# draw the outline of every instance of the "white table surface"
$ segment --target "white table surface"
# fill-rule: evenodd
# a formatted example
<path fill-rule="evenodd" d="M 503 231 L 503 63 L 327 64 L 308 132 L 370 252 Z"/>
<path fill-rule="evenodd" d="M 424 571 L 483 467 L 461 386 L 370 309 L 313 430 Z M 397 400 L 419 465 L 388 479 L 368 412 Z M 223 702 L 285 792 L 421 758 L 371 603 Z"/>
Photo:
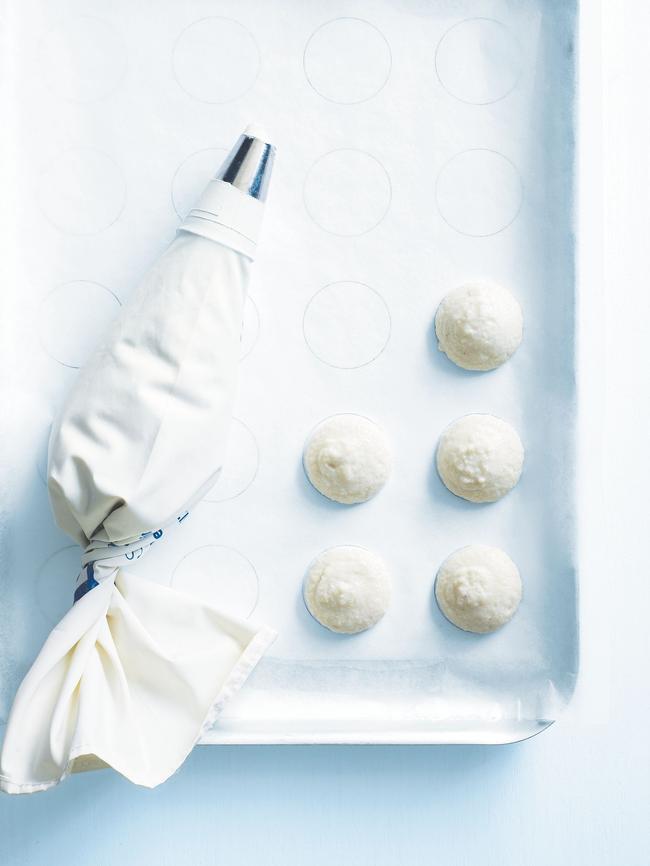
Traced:
<path fill-rule="evenodd" d="M 599 374 L 584 377 L 583 397 L 594 410 L 583 418 L 590 440 L 582 494 L 590 500 L 584 512 L 581 579 L 586 601 L 582 625 L 585 691 L 555 726 L 527 743 L 498 747 L 199 747 L 178 774 L 155 792 L 135 789 L 113 773 L 83 774 L 46 794 L 0 799 L 0 863 L 6 866 L 57 864 L 93 866 L 240 864 L 320 864 L 348 860 L 361 866 L 482 863 L 486 866 L 534 866 L 541 863 L 640 866 L 650 863 L 650 776 L 648 660 L 648 559 L 645 549 L 650 528 L 647 494 L 650 484 L 647 450 L 650 433 L 649 297 L 650 209 L 650 120 L 647 109 L 650 74 L 650 6 L 640 0 L 605 0 L 603 62 L 605 129 L 603 147 L 606 213 L 603 254 L 604 288 L 592 306 L 583 287 L 583 313 L 589 317 L 581 357 Z"/>

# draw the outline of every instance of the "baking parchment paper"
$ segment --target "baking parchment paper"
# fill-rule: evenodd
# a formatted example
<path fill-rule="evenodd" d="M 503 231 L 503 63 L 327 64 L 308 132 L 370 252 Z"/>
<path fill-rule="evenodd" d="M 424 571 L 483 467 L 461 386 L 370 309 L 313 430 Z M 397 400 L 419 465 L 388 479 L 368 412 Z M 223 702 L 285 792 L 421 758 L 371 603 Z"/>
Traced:
<path fill-rule="evenodd" d="M 175 538 L 141 562 L 142 575 L 198 593 L 233 612 L 266 621 L 281 633 L 271 653 L 223 718 L 228 738 L 279 739 L 303 725 L 307 740 L 326 729 L 361 740 L 377 730 L 415 730 L 423 740 L 454 729 L 480 742 L 503 723 L 520 732 L 554 719 L 572 692 L 577 668 L 576 578 L 574 556 L 574 298 L 573 187 L 574 9 L 571 3 L 536 0 L 281 2 L 206 0 L 131 3 L 29 0 L 4 6 L 3 263 L 5 385 L 0 717 L 6 717 L 14 691 L 46 634 L 70 603 L 80 553 L 52 523 L 44 481 L 48 425 L 76 372 L 149 263 L 160 253 L 232 141 L 251 119 L 265 123 L 278 145 L 278 158 L 242 336 L 241 389 L 224 477 Z M 511 287 L 525 310 L 525 341 L 510 363 L 488 374 L 462 372 L 437 351 L 433 331 L 434 310 L 447 290 L 471 278 L 491 278 Z M 395 475 L 377 499 L 353 508 L 329 503 L 308 485 L 300 461 L 305 438 L 319 421 L 338 412 L 358 412 L 382 424 L 394 445 Z M 301 582 L 309 562 L 322 550 L 338 544 L 363 544 L 389 561 L 394 577 L 393 606 L 379 626 L 355 638 L 330 634 L 309 617 L 301 597 Z M 455 498 L 439 481 L 433 465 L 437 438 L 447 423 L 468 412 L 493 412 L 518 427 L 526 448 L 526 468 L 518 487 L 501 502 L 480 507 Z M 432 594 L 436 568 L 453 549 L 474 542 L 501 546 L 518 562 L 525 596 L 515 620 L 493 636 L 475 636 L 456 630 L 438 612 Z"/>

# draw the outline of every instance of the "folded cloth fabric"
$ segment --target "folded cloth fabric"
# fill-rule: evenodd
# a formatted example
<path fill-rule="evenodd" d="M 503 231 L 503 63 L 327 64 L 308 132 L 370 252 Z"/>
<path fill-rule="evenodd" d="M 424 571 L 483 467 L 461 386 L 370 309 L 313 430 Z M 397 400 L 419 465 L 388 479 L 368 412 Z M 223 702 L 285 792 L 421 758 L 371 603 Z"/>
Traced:
<path fill-rule="evenodd" d="M 259 213 L 247 211 L 263 203 L 252 191 L 217 179 L 208 199 L 234 200 L 237 212 L 230 221 L 219 209 L 218 221 L 205 207 L 195 221 L 189 220 L 122 310 L 106 340 L 79 375 L 51 435 L 48 466 L 48 487 L 56 522 L 85 549 L 73 606 L 51 633 L 17 693 L 8 723 L 0 761 L 0 788 L 12 794 L 45 790 L 85 763 L 109 765 L 135 783 L 153 788 L 174 773 L 229 697 L 240 687 L 275 636 L 274 630 L 231 617 L 196 598 L 129 573 L 129 565 L 171 532 L 181 532 L 184 519 L 217 479 L 224 457 L 236 387 L 244 299 Z"/>

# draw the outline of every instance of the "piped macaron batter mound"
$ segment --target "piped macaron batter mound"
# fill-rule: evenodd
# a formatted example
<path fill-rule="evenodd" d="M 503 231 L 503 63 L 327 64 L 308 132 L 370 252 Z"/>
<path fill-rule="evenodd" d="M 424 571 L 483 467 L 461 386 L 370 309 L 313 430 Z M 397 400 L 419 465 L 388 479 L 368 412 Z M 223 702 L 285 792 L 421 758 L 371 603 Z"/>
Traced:
<path fill-rule="evenodd" d="M 518 482 L 522 472 L 524 459 L 524 448 L 517 432 L 511 425 L 499 418 L 486 414 L 469 414 L 455 421 L 443 431 L 438 444 L 436 459 L 438 473 L 445 486 L 457 496 L 476 503 L 494 502 L 508 493 Z"/>
<path fill-rule="evenodd" d="M 382 428 L 367 418 L 353 414 L 339 414 L 326 419 L 312 433 L 305 447 L 303 458 L 304 469 L 310 482 L 321 494 L 334 501 L 344 504 L 362 503 L 372 498 L 381 490 L 390 476 L 392 468 L 392 456 L 389 442 Z"/>
<path fill-rule="evenodd" d="M 482 545 L 470 545 L 455 552 L 443 562 L 438 572 L 435 585 L 435 595 L 440 610 L 451 623 L 463 630 L 481 634 L 492 632 L 506 624 L 514 615 L 520 603 L 522 595 L 522 584 L 518 568 L 509 556 L 498 548 Z"/>
<path fill-rule="evenodd" d="M 391 601 L 391 577 L 386 563 L 377 555 L 363 548 L 354 546 L 340 546 L 328 550 L 320 554 L 311 565 L 304 582 L 303 593 L 306 606 L 313 617 L 322 625 L 334 632 L 345 634 L 355 634 L 374 626 L 384 615 Z"/>
<path fill-rule="evenodd" d="M 520 304 L 509 291 L 496 283 L 482 281 L 465 284 L 454 289 L 447 294 L 439 305 L 435 318 L 435 328 L 439 348 L 452 361 L 463 369 L 477 371 L 493 370 L 509 359 L 521 344 L 523 333 L 523 316 Z"/>

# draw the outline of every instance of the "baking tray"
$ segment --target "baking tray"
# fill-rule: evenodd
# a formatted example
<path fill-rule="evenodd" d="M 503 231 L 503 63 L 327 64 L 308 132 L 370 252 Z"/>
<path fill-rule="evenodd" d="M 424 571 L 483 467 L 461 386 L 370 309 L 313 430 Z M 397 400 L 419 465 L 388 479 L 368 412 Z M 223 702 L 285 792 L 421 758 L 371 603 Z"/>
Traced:
<path fill-rule="evenodd" d="M 223 478 L 175 537 L 139 563 L 141 575 L 197 593 L 231 611 L 272 624 L 281 635 L 204 743 L 332 742 L 495 743 L 519 740 L 548 727 L 571 697 L 577 673 L 575 277 L 574 219 L 576 7 L 551 0 L 460 0 L 456 2 L 289 2 L 100 2 L 27 0 L 4 4 L 3 255 L 6 393 L 0 620 L 0 717 L 6 717 L 15 690 L 45 637 L 69 605 L 80 552 L 53 524 L 44 483 L 47 435 L 52 416 L 84 360 L 149 263 L 159 254 L 233 139 L 254 118 L 273 130 L 279 155 L 243 330 L 240 395 Z M 513 359 L 497 371 L 477 375 L 458 370 L 437 351 L 431 323 L 444 292 L 470 278 L 491 278 L 510 286 L 525 310 L 525 341 Z M 393 442 L 396 472 L 380 497 L 350 509 L 324 500 L 307 483 L 300 464 L 304 439 L 320 419 L 341 412 L 356 412 L 380 422 Z M 315 554 L 337 544 L 360 544 L 381 554 L 390 563 L 395 585 L 393 607 L 377 627 L 354 638 L 331 634 L 312 620 L 302 604 L 301 579 Z M 490 412 L 511 421 L 520 431 L 528 455 L 520 485 L 501 502 L 481 507 L 457 499 L 442 486 L 433 468 L 436 440 L 447 423 L 468 412 Z M 515 620 L 491 637 L 466 634 L 452 627 L 436 609 L 432 592 L 436 569 L 449 552 L 471 542 L 501 545 L 521 567 L 525 596 Z"/>

